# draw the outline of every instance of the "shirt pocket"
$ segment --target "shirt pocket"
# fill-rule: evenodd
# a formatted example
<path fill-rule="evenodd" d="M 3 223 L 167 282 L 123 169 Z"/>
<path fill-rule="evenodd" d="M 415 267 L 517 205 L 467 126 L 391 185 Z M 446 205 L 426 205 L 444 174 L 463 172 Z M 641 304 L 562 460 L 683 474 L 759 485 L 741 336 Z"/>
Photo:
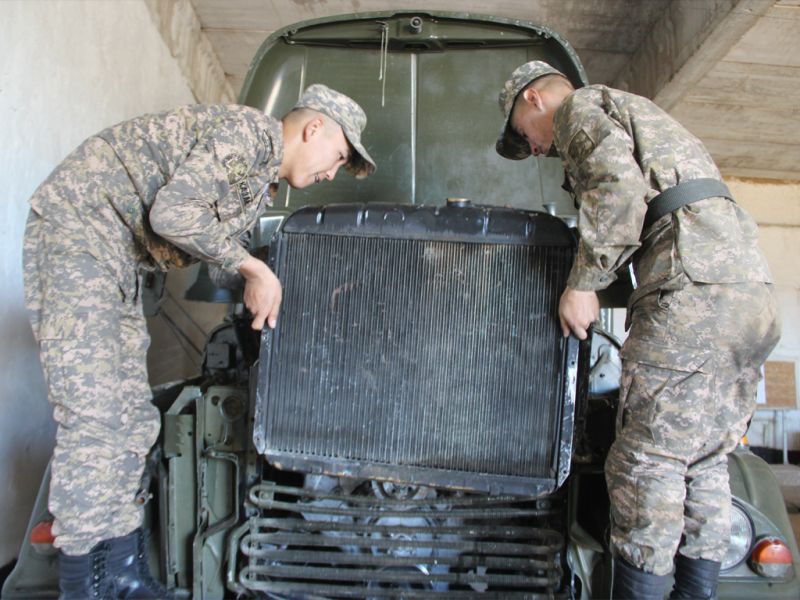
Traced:
<path fill-rule="evenodd" d="M 242 199 L 240 194 L 239 183 L 229 184 L 228 193 L 219 199 L 216 204 L 216 210 L 219 221 L 224 224 L 229 224 L 236 221 L 242 217 L 246 209 L 245 204 Z"/>

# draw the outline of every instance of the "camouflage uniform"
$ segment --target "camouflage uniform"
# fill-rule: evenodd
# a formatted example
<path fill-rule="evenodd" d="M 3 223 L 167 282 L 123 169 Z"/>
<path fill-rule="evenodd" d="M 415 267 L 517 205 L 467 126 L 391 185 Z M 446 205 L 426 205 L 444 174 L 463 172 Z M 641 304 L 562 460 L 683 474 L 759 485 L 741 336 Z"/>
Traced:
<path fill-rule="evenodd" d="M 68 555 L 86 555 L 99 541 L 122 537 L 141 525 L 141 505 L 137 500 L 145 457 L 159 433 L 160 417 L 151 400 L 145 361 L 149 340 L 139 298 L 139 274 L 142 269 L 170 269 L 203 259 L 217 280 L 231 281 L 249 254 L 246 248 L 253 225 L 276 192 L 284 152 L 282 122 L 249 107 L 196 105 L 125 121 L 90 138 L 69 155 L 34 193 L 23 245 L 26 303 L 37 341 L 58 428 L 52 464 L 49 508 L 54 516 L 55 545 Z M 361 179 L 377 168 L 360 141 L 367 117 L 355 101 L 320 84 L 309 86 L 295 106 L 322 112 L 340 125 L 351 149 L 346 168 Z"/>
<path fill-rule="evenodd" d="M 737 444 L 753 411 L 760 366 L 777 343 L 780 329 L 768 266 L 757 245 L 756 225 L 738 205 L 724 198 L 708 198 L 677 209 L 642 231 L 648 202 L 664 190 L 687 180 L 721 177 L 702 143 L 648 99 L 600 85 L 577 89 L 564 100 L 553 116 L 554 144 L 561 157 L 579 212 L 580 244 L 567 286 L 577 290 L 602 290 L 616 279 L 615 271 L 631 260 L 638 284 L 627 306 L 630 334 L 622 349 L 623 365 L 616 439 L 610 450 L 605 467 L 612 508 L 611 542 L 616 553 L 636 567 L 661 576 L 670 572 L 678 545 L 685 556 L 721 562 L 727 548 L 730 526 L 730 498 L 726 456 Z M 514 159 L 531 154 L 508 134 L 505 127 L 497 151 Z"/>
<path fill-rule="evenodd" d="M 125 535 L 141 525 L 141 506 L 136 500 L 146 455 L 158 435 L 161 418 L 151 401 L 145 362 L 149 340 L 138 296 L 140 270 L 188 265 L 198 257 L 231 276 L 249 254 L 245 248 L 249 232 L 276 188 L 283 151 L 281 122 L 254 109 L 236 106 L 189 106 L 124 122 L 88 139 L 63 161 L 33 195 L 25 237 L 24 260 L 26 303 L 37 340 L 58 427 L 52 467 L 49 507 L 55 518 L 56 545 L 68 554 L 85 554 L 99 541 Z"/>

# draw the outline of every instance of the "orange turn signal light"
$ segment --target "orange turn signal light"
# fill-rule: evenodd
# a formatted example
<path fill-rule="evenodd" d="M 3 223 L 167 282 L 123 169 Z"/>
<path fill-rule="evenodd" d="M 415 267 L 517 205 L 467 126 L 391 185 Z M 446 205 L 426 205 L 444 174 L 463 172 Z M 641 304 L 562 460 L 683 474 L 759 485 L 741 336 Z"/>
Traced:
<path fill-rule="evenodd" d="M 52 544 L 55 540 L 55 539 L 52 533 L 52 529 L 53 521 L 43 521 L 36 524 L 31 531 L 30 538 L 30 544 Z"/>
<path fill-rule="evenodd" d="M 750 565 L 756 573 L 765 577 L 777 578 L 786 577 L 792 564 L 792 557 L 791 552 L 787 545 L 780 539 L 775 537 L 766 537 L 757 542 L 750 556 Z"/>
<path fill-rule="evenodd" d="M 39 554 L 47 556 L 54 555 L 57 551 L 53 544 L 55 539 L 52 533 L 53 520 L 39 522 L 32 528 L 29 539 L 32 550 Z"/>

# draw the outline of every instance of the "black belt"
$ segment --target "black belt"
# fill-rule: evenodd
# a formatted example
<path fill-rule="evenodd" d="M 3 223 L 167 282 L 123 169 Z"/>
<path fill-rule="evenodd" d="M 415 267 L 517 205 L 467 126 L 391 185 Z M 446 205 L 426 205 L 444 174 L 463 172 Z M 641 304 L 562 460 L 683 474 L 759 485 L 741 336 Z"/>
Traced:
<path fill-rule="evenodd" d="M 665 215 L 674 211 L 678 208 L 696 201 L 713 197 L 725 197 L 733 202 L 733 198 L 727 186 L 719 180 L 711 178 L 701 178 L 686 181 L 669 188 L 660 193 L 649 202 L 644 222 L 644 229 L 648 228 L 659 219 Z"/>

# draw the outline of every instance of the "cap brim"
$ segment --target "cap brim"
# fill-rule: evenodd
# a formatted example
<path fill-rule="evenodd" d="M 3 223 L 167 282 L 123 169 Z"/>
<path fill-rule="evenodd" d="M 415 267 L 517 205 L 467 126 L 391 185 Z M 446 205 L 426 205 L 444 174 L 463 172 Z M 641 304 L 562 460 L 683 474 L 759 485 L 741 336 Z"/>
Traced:
<path fill-rule="evenodd" d="M 529 145 L 522 140 L 509 126 L 510 117 L 513 112 L 513 108 L 506 117 L 496 143 L 495 147 L 498 154 L 506 159 L 515 160 L 521 160 L 529 157 L 531 153 Z"/>
<path fill-rule="evenodd" d="M 512 130 L 508 126 L 508 119 L 507 119 L 500 133 L 495 146 L 497 153 L 504 158 L 512 160 L 521 160 L 529 157 L 531 154 L 530 146 L 523 140 Z"/>
<path fill-rule="evenodd" d="M 352 144 L 357 156 L 352 157 L 348 164 L 348 168 L 353 174 L 358 179 L 364 178 L 372 174 L 376 171 L 377 167 L 374 161 L 361 144 Z"/>
<path fill-rule="evenodd" d="M 343 127 L 343 131 L 352 149 L 352 154 L 345 168 L 354 175 L 358 179 L 364 178 L 375 172 L 377 168 L 376 164 L 359 140 L 358 140 Z"/>

